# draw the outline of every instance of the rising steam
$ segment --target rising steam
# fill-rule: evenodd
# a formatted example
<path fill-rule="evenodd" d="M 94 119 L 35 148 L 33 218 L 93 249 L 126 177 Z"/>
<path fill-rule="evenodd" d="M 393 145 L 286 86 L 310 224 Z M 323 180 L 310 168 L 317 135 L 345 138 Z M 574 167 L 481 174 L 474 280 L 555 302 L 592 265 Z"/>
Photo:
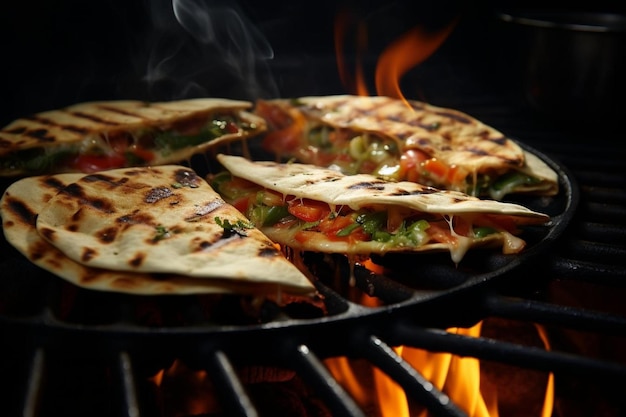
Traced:
<path fill-rule="evenodd" d="M 152 26 L 145 39 L 143 50 L 144 80 L 152 94 L 162 99 L 172 99 L 208 96 L 249 99 L 273 93 L 275 86 L 266 63 L 273 58 L 273 50 L 262 34 L 245 15 L 234 1 L 185 0 L 161 0 L 148 3 Z"/>

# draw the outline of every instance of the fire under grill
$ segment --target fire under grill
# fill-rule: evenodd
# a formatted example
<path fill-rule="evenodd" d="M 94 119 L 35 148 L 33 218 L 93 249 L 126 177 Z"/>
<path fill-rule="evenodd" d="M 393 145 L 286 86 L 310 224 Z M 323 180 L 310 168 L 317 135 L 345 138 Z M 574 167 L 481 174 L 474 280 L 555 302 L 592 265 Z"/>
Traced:
<path fill-rule="evenodd" d="M 496 416 L 609 417 L 626 415 L 626 221 L 626 175 L 623 169 L 626 149 L 608 126 L 586 126 L 543 118 L 493 85 L 491 59 L 468 68 L 467 55 L 447 46 L 403 80 L 403 90 L 435 104 L 460 109 L 506 133 L 544 158 L 560 175 L 561 193 L 555 198 L 520 201 L 554 216 L 549 228 L 529 228 L 524 237 L 530 244 L 523 254 L 512 257 L 481 250 L 469 253 L 456 268 L 447 254 L 408 257 L 390 256 L 374 261 L 389 268 L 376 273 L 362 265 L 351 266 L 344 258 L 306 254 L 301 261 L 318 277 L 316 285 L 323 298 L 318 304 L 293 302 L 282 306 L 270 300 L 205 295 L 147 297 L 82 290 L 32 265 L 4 240 L 0 240 L 0 415 L 33 417 L 70 416 L 346 416 L 384 417 L 381 410 L 405 404 L 412 417 L 427 409 L 431 416 Z M 335 56 L 324 50 L 321 55 L 291 54 L 284 60 L 279 54 L 270 72 L 282 97 L 344 92 L 336 74 Z M 499 412 L 466 411 L 476 402 L 452 393 L 453 385 L 467 385 L 478 374 L 486 408 L 497 402 Z M 213 96 L 229 96 L 248 86 L 218 83 L 210 89 Z M 457 359 L 479 359 L 480 374 L 470 373 Z M 441 368 L 461 376 L 438 389 Z M 96 72 L 91 88 L 107 90 L 109 79 Z M 547 397 L 553 399 L 551 415 L 541 411 Z M 472 65 L 486 57 L 480 52 L 472 51 Z M 99 96 L 101 91 L 84 91 L 82 96 Z M 28 107 L 21 95 L 15 107 Z M 74 80 L 75 71 L 58 72 Z M 114 81 L 129 87 L 128 78 Z M 13 107 L 4 113 L 22 115 Z M 380 398 L 389 388 L 394 394 Z"/>
<path fill-rule="evenodd" d="M 74 415 L 110 416 L 231 415 L 379 415 L 374 405 L 361 402 L 327 366 L 329 359 L 349 360 L 355 374 L 376 368 L 398 383 L 412 410 L 425 408 L 434 416 L 466 416 L 468 412 L 399 353 L 398 347 L 480 360 L 483 383 L 498 387 L 501 416 L 539 415 L 550 372 L 554 377 L 554 416 L 618 416 L 626 410 L 623 396 L 626 373 L 626 313 L 623 306 L 626 271 L 624 244 L 626 200 L 620 148 L 568 141 L 545 125 L 531 125 L 532 116 L 512 105 L 507 109 L 484 100 L 472 103 L 483 118 L 527 139 L 525 143 L 544 144 L 540 153 L 560 174 L 562 193 L 550 201 L 534 201 L 555 216 L 550 228 L 527 231 L 528 251 L 514 258 L 485 251 L 472 252 L 455 268 L 448 256 L 377 259 L 377 263 L 394 265 L 388 272 L 375 273 L 357 263 L 353 270 L 343 257 L 329 258 L 307 253 L 302 260 L 318 276 L 317 288 L 323 296 L 323 305 L 292 303 L 282 307 L 269 300 L 259 304 L 233 296 L 146 297 L 96 292 L 77 288 L 33 266 L 3 240 L 2 247 L 2 277 L 0 281 L 1 377 L 3 384 L 3 414 L 31 416 Z M 470 328 L 481 323 L 481 334 L 470 335 L 449 329 Z M 537 326 L 546 331 L 547 345 L 538 337 Z M 190 404 L 203 404 L 200 415 Z"/>

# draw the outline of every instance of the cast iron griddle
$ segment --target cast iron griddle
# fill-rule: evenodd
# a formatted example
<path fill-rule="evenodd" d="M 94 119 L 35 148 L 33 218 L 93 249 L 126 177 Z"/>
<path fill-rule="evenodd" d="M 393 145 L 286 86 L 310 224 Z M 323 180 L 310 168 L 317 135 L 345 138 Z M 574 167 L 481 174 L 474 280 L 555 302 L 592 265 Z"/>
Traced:
<path fill-rule="evenodd" d="M 31 307 L 17 314 L 1 309 L 0 326 L 6 330 L 16 331 L 17 335 L 38 334 L 38 343 L 66 344 L 68 339 L 77 338 L 82 342 L 118 341 L 120 348 L 158 344 L 162 346 L 180 347 L 180 343 L 207 347 L 201 341 L 218 348 L 255 345 L 258 351 L 273 344 L 272 340 L 287 338 L 315 347 L 330 334 L 353 333 L 363 329 L 374 334 L 399 317 L 422 314 L 427 324 L 431 316 L 433 324 L 438 321 L 434 315 L 422 313 L 433 305 L 450 302 L 455 298 L 464 297 L 468 290 L 476 290 L 494 282 L 506 280 L 512 271 L 529 264 L 552 246 L 567 227 L 575 212 L 579 198 L 578 188 L 568 169 L 546 155 L 521 144 L 525 149 L 537 155 L 558 173 L 560 190 L 555 197 L 519 196 L 512 201 L 551 215 L 549 224 L 525 228 L 523 237 L 528 244 L 524 251 L 514 255 L 504 255 L 497 251 L 486 249 L 469 251 L 458 266 L 453 263 L 448 253 L 407 255 L 395 254 L 372 259 L 387 269 L 382 273 L 374 273 L 359 264 L 351 264 L 342 256 L 304 254 L 303 261 L 318 278 L 315 283 L 323 299 L 325 313 L 307 307 L 284 309 L 268 301 L 255 322 L 188 320 L 171 326 L 134 324 L 118 313 L 120 308 L 130 310 L 147 299 L 157 304 L 161 310 L 189 310 L 197 298 L 193 296 L 142 296 L 110 293 L 88 294 L 102 310 L 115 309 L 120 318 L 93 324 L 60 318 L 52 310 L 47 293 L 58 290 L 58 285 L 71 286 L 28 262 L 3 239 L 0 266 L 4 271 L 0 289 L 9 304 L 19 304 L 21 299 Z M 87 290 L 76 289 L 80 293 L 95 293 Z"/>

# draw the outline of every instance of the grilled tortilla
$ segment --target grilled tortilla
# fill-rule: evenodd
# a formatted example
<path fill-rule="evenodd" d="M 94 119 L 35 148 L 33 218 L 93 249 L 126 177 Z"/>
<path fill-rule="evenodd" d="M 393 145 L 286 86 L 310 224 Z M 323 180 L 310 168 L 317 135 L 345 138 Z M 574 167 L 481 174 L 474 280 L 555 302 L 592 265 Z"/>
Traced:
<path fill-rule="evenodd" d="M 176 101 L 151 103 L 139 101 L 110 101 L 81 103 L 62 109 L 44 112 L 16 120 L 0 130 L 0 176 L 19 176 L 69 172 L 92 172 L 123 167 L 164 165 L 183 162 L 194 155 L 227 142 L 246 139 L 259 133 L 267 127 L 264 120 L 247 111 L 252 106 L 250 102 L 216 98 L 203 98 Z"/>
<path fill-rule="evenodd" d="M 306 295 L 314 292 L 313 286 L 258 230 L 249 228 L 245 217 L 220 199 L 206 183 L 187 168 L 176 166 L 165 166 L 156 168 L 132 168 L 91 175 L 73 173 L 23 178 L 9 186 L 0 201 L 0 212 L 6 239 L 33 263 L 76 285 L 89 289 L 148 295 L 210 293 L 264 294 L 275 295 L 279 289 L 287 293 Z M 222 219 L 221 225 L 216 222 L 215 217 Z"/>
<path fill-rule="evenodd" d="M 481 246 L 501 246 L 504 254 L 517 253 L 525 247 L 525 241 L 518 236 L 522 225 L 543 224 L 549 220 L 548 216 L 516 204 L 481 199 L 455 191 L 444 191 L 412 182 L 391 182 L 366 174 L 345 175 L 336 171 L 307 164 L 260 161 L 253 162 L 242 157 L 218 154 L 217 159 L 228 171 L 211 177 L 211 185 L 229 202 L 245 213 L 250 220 L 275 242 L 297 250 L 355 255 L 382 254 L 392 252 L 450 251 L 453 261 L 459 263 L 468 249 Z"/>
<path fill-rule="evenodd" d="M 501 200 L 509 193 L 529 193 L 552 196 L 558 192 L 558 175 L 541 160 L 495 129 L 460 111 L 433 106 L 423 102 L 399 100 L 381 96 L 372 97 L 340 95 L 336 96 L 306 97 L 292 99 L 258 100 L 254 111 L 267 120 L 269 132 L 263 137 L 263 146 L 282 160 L 294 158 L 300 162 L 339 169 L 345 174 L 368 173 L 388 180 L 401 181 L 407 180 L 444 189 Z"/>

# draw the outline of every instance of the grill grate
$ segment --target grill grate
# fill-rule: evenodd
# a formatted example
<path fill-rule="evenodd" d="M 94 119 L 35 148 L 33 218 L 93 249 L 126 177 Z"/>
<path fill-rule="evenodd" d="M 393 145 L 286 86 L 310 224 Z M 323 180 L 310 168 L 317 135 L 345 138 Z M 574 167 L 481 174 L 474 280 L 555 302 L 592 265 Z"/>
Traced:
<path fill-rule="evenodd" d="M 506 271 L 500 278 L 466 286 L 468 277 L 460 270 L 449 271 L 441 264 L 425 265 L 421 276 L 438 278 L 423 281 L 420 288 L 411 288 L 410 275 L 387 279 L 357 267 L 355 271 L 356 285 L 365 293 L 372 288 L 385 307 L 375 314 L 354 300 L 345 281 L 338 283 L 332 278 L 318 283 L 332 320 L 321 320 L 307 312 L 282 311 L 277 306 L 267 305 L 266 324 L 260 326 L 235 319 L 226 325 L 204 320 L 202 300 L 156 300 L 159 312 L 171 321 L 155 327 L 149 306 L 137 323 L 135 297 L 86 292 L 59 281 L 24 263 L 15 261 L 19 256 L 8 246 L 3 253 L 3 270 L 20 279 L 3 279 L 0 322 L 3 339 L 2 370 L 8 415 L 47 416 L 62 410 L 64 415 L 111 415 L 128 416 L 161 415 L 157 400 L 146 384 L 146 377 L 169 367 L 175 358 L 183 358 L 195 368 L 208 371 L 226 415 L 257 416 L 265 411 L 235 370 L 254 359 L 292 369 L 316 395 L 332 415 L 370 416 L 339 386 L 322 363 L 326 357 L 341 356 L 359 358 L 391 375 L 405 390 L 410 400 L 427 407 L 434 416 L 461 416 L 466 414 L 390 348 L 401 344 L 436 352 L 442 351 L 508 365 L 513 368 L 555 373 L 556 378 L 592 381 L 595 388 L 585 391 L 586 400 L 595 397 L 599 386 L 603 389 L 600 399 L 611 413 L 625 412 L 622 398 L 614 394 L 625 388 L 626 360 L 620 352 L 626 341 L 626 314 L 618 303 L 624 293 L 626 272 L 623 239 L 626 229 L 621 215 L 626 208 L 623 172 L 617 168 L 621 150 L 608 147 L 584 152 L 585 146 L 572 147 L 555 133 L 542 151 L 551 154 L 571 170 L 580 187 L 580 203 L 572 220 L 556 244 L 532 257 L 532 261 Z M 577 351 L 568 343 L 550 350 L 485 336 L 477 338 L 447 333 L 443 329 L 450 326 L 469 326 L 491 318 L 544 326 L 558 335 L 562 332 L 576 332 L 600 345 L 600 352 Z M 498 271 L 503 261 L 496 256 L 483 263 L 471 267 Z M 573 300 L 561 295 L 562 289 L 582 291 L 584 297 Z M 544 128 L 535 137 L 525 124 L 524 138 L 543 140 Z M 254 350 L 246 341 L 254 337 Z M 68 296 L 74 304 L 67 310 Z"/>
<path fill-rule="evenodd" d="M 338 279 L 331 265 L 318 265 L 320 292 L 324 295 L 329 317 L 322 317 L 316 309 L 281 309 L 269 302 L 263 306 L 260 325 L 233 308 L 234 299 L 224 300 L 216 317 L 208 317 L 203 297 L 156 298 L 148 300 L 132 296 L 89 292 L 71 286 L 27 263 L 5 240 L 0 240 L 0 381 L 4 388 L 0 397 L 0 414 L 30 417 L 71 416 L 168 417 L 159 394 L 149 379 L 181 358 L 191 369 L 207 371 L 223 411 L 205 415 L 241 416 L 276 415 L 263 400 L 272 395 L 261 386 L 249 385 L 238 371 L 247 365 L 276 366 L 292 371 L 303 385 L 301 410 L 311 415 L 377 416 L 376 412 L 358 404 L 335 380 L 324 365 L 325 358 L 344 356 L 375 365 L 398 382 L 412 402 L 427 407 L 433 416 L 465 416 L 463 410 L 391 349 L 401 345 L 481 359 L 481 365 L 503 365 L 512 378 L 531 371 L 555 373 L 557 396 L 554 417 L 626 415 L 625 391 L 626 371 L 626 255 L 626 174 L 623 169 L 626 152 L 623 145 L 612 140 L 613 132 L 584 130 L 574 123 L 573 129 L 537 115 L 520 103 L 473 82 L 465 70 L 435 65 L 418 70 L 418 80 L 406 80 L 405 91 L 412 91 L 436 104 L 461 109 L 554 159 L 572 181 L 571 197 L 575 200 L 573 218 L 556 223 L 547 239 L 540 231 L 531 236 L 536 243 L 545 241 L 530 253 L 528 262 L 509 266 L 507 258 L 497 255 L 468 257 L 464 264 L 478 275 L 450 267 L 447 256 L 416 267 L 408 262 L 395 277 L 378 276 L 358 267 L 355 271 L 356 290 L 348 285 L 345 262 L 338 264 L 343 272 Z M 335 57 L 326 55 L 307 63 L 304 76 L 300 60 L 279 61 L 280 87 L 291 96 L 343 91 L 335 75 Z M 527 343 L 520 328 L 542 325 L 549 333 L 552 350 Z M 471 327 L 482 321 L 495 325 L 478 338 L 444 332 L 445 327 Z M 359 300 L 365 295 L 383 304 L 378 310 L 366 307 Z M 330 79 L 322 92 L 320 82 L 306 83 L 302 80 Z M 293 406 L 279 414 L 286 415 L 297 407 Z"/>

